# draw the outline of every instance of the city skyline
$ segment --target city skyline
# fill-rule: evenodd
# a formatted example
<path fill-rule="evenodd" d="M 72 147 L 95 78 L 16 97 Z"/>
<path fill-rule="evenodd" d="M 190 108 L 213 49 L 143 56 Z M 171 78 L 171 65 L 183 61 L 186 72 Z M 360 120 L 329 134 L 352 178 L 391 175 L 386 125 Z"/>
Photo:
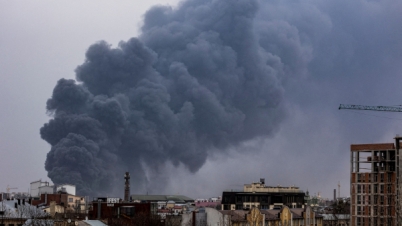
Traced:
<path fill-rule="evenodd" d="M 398 79 L 401 75 L 402 29 L 399 25 L 401 3 L 388 1 L 376 2 L 360 0 L 352 3 L 347 1 L 259 2 L 257 14 L 253 21 L 254 29 L 261 31 L 261 44 L 272 56 L 270 60 L 276 59 L 284 65 L 278 77 L 283 94 L 280 104 L 284 109 L 282 120 L 268 136 L 255 137 L 218 153 L 209 149 L 206 161 L 196 173 L 190 173 L 184 165 L 175 166 L 169 162 L 160 165 L 164 172 L 152 178 L 152 168 L 146 171 L 147 177 L 166 184 L 163 190 L 153 191 L 151 186 L 145 190 L 154 193 L 178 193 L 190 196 L 197 193 L 202 197 L 212 197 L 218 195 L 224 190 L 238 187 L 265 177 L 267 185 L 297 186 L 311 194 L 321 192 L 323 197 L 332 198 L 334 189 L 341 183 L 341 196 L 349 196 L 350 144 L 388 142 L 389 138 L 402 133 L 402 128 L 399 122 L 402 118 L 398 113 L 384 113 L 337 111 L 338 104 L 400 105 Z M 0 35 L 1 103 L 0 120 L 2 127 L 0 134 L 1 174 L 0 191 L 5 191 L 6 186 L 18 187 L 18 191 L 25 192 L 32 181 L 40 179 L 49 181 L 44 165 L 50 146 L 40 137 L 39 130 L 50 118 L 46 113 L 46 102 L 51 96 L 57 81 L 62 78 L 75 79 L 74 69 L 84 63 L 86 50 L 97 41 L 104 40 L 116 48 L 119 42 L 139 36 L 144 13 L 154 4 L 170 4 L 176 10 L 178 1 L 154 1 L 141 5 L 128 1 L 115 4 L 105 1 L 90 1 L 85 4 L 80 3 L 39 1 L 34 3 L 14 1 L 0 3 L 1 20 L 0 27 L 4 32 Z M 123 186 L 119 190 L 123 195 Z"/>

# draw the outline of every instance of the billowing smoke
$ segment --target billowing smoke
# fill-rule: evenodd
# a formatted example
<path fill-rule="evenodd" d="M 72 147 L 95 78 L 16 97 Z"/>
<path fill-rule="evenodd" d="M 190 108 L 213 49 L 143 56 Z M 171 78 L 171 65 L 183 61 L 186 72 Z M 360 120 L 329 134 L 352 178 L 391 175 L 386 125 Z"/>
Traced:
<path fill-rule="evenodd" d="M 260 39 L 270 35 L 260 36 L 254 26 L 258 7 L 257 0 L 187 0 L 174 9 L 166 6 L 155 6 L 146 13 L 140 37 L 121 42 L 115 49 L 103 40 L 89 47 L 85 62 L 76 69 L 76 81 L 63 79 L 59 80 L 47 105 L 47 110 L 54 117 L 40 129 L 41 137 L 51 145 L 45 165 L 48 175 L 55 184 L 65 183 L 76 184 L 78 193 L 94 195 L 112 191 L 116 184 L 122 184 L 123 172 L 129 170 L 132 176 L 134 190 L 143 191 L 147 183 L 152 183 L 152 177 L 146 175 L 147 168 L 157 175 L 163 165 L 170 162 L 176 166 L 183 165 L 191 172 L 195 172 L 201 168 L 211 152 L 225 152 L 229 148 L 251 139 L 274 134 L 285 114 L 281 101 L 283 97 L 283 74 L 289 71 L 296 73 L 294 68 L 285 68 L 279 60 L 267 51 L 270 46 L 263 46 Z"/>

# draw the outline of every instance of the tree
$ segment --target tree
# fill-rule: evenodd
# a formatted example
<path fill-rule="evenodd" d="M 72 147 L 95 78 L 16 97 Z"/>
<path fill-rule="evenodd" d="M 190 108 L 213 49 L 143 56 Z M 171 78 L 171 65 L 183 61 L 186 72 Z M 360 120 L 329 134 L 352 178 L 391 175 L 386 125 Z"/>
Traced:
<path fill-rule="evenodd" d="M 346 201 L 341 200 L 337 201 L 331 205 L 332 210 L 330 216 L 332 218 L 325 220 L 324 225 L 329 226 L 337 226 L 342 224 L 343 225 L 348 225 L 350 224 L 349 217 L 345 217 L 348 215 L 350 216 L 350 205 L 349 201 Z"/>

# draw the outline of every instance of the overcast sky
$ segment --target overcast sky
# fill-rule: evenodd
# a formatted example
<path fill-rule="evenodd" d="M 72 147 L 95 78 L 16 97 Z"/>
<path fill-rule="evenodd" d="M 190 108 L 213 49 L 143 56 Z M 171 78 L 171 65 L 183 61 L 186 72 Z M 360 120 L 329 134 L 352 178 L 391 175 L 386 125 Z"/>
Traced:
<path fill-rule="evenodd" d="M 292 1 L 260 0 L 253 24 L 261 46 L 283 66 L 280 75 L 283 97 L 280 102 L 285 109 L 284 119 L 270 136 L 253 138 L 223 152 L 210 151 L 204 165 L 196 173 L 190 173 L 182 163 L 175 167 L 170 163 L 164 165 L 163 173 L 153 179 L 167 184 L 162 189 L 150 190 L 155 193 L 186 195 L 195 198 L 219 196 L 224 189 L 240 189 L 244 183 L 250 183 L 264 177 L 268 185 L 297 186 L 314 194 L 319 192 L 325 197 L 331 198 L 339 180 L 341 184 L 341 196 L 349 196 L 350 144 L 385 142 L 393 142 L 394 134 L 402 134 L 402 117 L 401 113 L 338 111 L 339 103 L 373 105 L 399 105 L 402 91 L 400 87 L 402 67 L 402 3 L 389 0 L 336 0 L 324 1 L 316 0 Z M 0 154 L 0 191 L 5 191 L 7 186 L 18 187 L 17 191 L 28 191 L 30 182 L 40 179 L 50 181 L 44 167 L 46 156 L 52 146 L 40 138 L 39 129 L 51 118 L 46 111 L 46 102 L 51 96 L 57 81 L 62 78 L 75 79 L 75 69 L 85 61 L 85 53 L 91 45 L 103 39 L 114 47 L 121 41 L 140 36 L 144 13 L 155 4 L 170 5 L 175 10 L 179 1 L 117 1 L 88 0 L 83 2 L 59 1 L 0 1 Z"/>

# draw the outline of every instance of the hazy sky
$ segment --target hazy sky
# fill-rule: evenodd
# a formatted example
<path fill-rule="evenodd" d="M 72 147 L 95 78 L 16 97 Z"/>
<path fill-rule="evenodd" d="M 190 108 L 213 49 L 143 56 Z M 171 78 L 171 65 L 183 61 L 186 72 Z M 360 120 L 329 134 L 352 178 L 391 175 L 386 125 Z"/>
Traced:
<path fill-rule="evenodd" d="M 193 175 L 181 163 L 177 168 L 169 163 L 163 166 L 163 173 L 154 179 L 168 184 L 158 193 L 183 194 L 195 198 L 217 196 L 225 189 L 240 189 L 243 184 L 265 178 L 268 185 L 297 186 L 314 194 L 319 192 L 326 197 L 332 197 L 333 189 L 341 182 L 341 196 L 349 196 L 350 144 L 360 143 L 393 142 L 394 135 L 402 132 L 402 115 L 395 113 L 338 111 L 338 104 L 396 105 L 401 104 L 402 40 L 402 3 L 389 0 L 355 0 L 321 0 L 293 1 L 260 0 L 257 15 L 253 20 L 253 28 L 261 46 L 269 54 L 269 59 L 281 69 L 279 74 L 283 95 L 281 103 L 286 109 L 283 120 L 271 136 L 254 138 L 224 152 L 210 151 L 206 163 Z M 7 186 L 19 188 L 15 191 L 28 191 L 29 183 L 37 179 L 48 180 L 44 165 L 50 145 L 40 138 L 39 130 L 50 118 L 46 113 L 46 102 L 51 96 L 57 81 L 62 78 L 75 79 L 75 68 L 84 62 L 87 49 L 93 43 L 103 40 L 116 47 L 120 41 L 140 36 L 144 13 L 155 4 L 171 5 L 176 10 L 178 1 L 123 1 L 115 2 L 98 0 L 73 3 L 69 1 L 38 1 L 34 3 L 22 1 L 0 1 L 0 114 L 0 152 L 2 157 L 0 167 L 0 190 L 4 192 Z"/>

